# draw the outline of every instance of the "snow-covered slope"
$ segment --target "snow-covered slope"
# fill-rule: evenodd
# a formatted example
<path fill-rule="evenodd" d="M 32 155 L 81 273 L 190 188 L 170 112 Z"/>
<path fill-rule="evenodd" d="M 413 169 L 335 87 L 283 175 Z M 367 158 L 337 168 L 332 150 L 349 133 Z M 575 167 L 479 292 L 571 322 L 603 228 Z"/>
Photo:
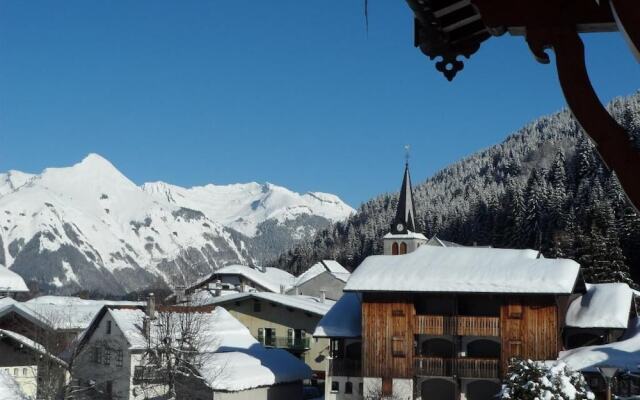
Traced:
<path fill-rule="evenodd" d="M 234 204 L 243 202 L 239 191 L 233 199 L 227 191 L 208 203 L 205 193 L 197 188 L 189 190 L 171 186 L 173 197 L 182 198 L 180 193 L 199 193 L 183 203 L 175 201 L 150 188 L 160 188 L 165 184 L 150 184 L 139 187 L 118 171 L 110 162 L 95 154 L 91 154 L 77 164 L 66 168 L 50 168 L 35 176 L 14 171 L 0 175 L 0 264 L 9 267 L 27 280 L 36 279 L 45 289 L 57 289 L 64 293 L 81 289 L 106 293 L 122 293 L 160 284 L 175 285 L 190 281 L 223 265 L 261 260 L 252 251 L 255 246 L 253 239 L 239 233 L 223 224 L 238 220 L 228 212 L 217 215 L 215 210 L 226 210 L 225 200 L 232 210 L 243 210 Z M 284 202 L 281 208 L 265 199 L 273 211 L 267 215 L 285 215 L 288 209 L 294 215 L 294 201 Z M 244 216 L 254 224 L 260 224 L 260 217 L 244 212 Z M 324 215 L 337 215 L 327 208 Z M 277 192 L 290 192 L 280 187 Z"/>
<path fill-rule="evenodd" d="M 254 183 L 223 185 L 210 185 L 185 188 L 161 182 L 143 184 L 143 190 L 161 199 L 179 206 L 200 210 L 208 215 L 215 216 L 217 221 L 240 232 L 249 237 L 256 237 L 260 224 L 267 220 L 274 220 L 280 223 L 293 220 L 302 215 L 313 215 L 325 218 L 331 221 L 340 221 L 345 219 L 354 212 L 352 208 L 340 200 L 337 196 L 325 193 L 307 193 L 303 195 L 291 191 L 283 187 L 268 183 L 264 184 Z"/>

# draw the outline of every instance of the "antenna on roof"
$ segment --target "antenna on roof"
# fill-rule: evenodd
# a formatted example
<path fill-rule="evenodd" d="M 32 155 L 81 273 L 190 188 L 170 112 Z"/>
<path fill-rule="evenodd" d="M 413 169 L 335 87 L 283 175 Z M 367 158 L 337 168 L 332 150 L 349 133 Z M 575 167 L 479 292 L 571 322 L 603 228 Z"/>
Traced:
<path fill-rule="evenodd" d="M 411 145 L 407 144 L 404 146 L 405 154 L 405 164 L 407 165 L 409 164 L 410 154 L 410 146 Z"/>

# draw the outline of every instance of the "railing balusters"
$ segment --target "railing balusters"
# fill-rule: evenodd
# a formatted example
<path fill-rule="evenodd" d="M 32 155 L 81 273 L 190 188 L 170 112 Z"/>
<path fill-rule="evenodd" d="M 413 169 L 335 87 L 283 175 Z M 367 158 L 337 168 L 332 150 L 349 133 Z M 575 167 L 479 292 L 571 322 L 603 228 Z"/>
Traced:
<path fill-rule="evenodd" d="M 425 376 L 451 376 L 456 375 L 463 378 L 480 378 L 499 379 L 499 359 L 456 358 L 422 357 L 416 357 L 415 366 L 415 374 Z"/>
<path fill-rule="evenodd" d="M 479 336 L 500 336 L 499 321 L 498 317 L 449 316 L 432 315 L 416 315 L 414 330 L 416 334 L 439 335 Z"/>

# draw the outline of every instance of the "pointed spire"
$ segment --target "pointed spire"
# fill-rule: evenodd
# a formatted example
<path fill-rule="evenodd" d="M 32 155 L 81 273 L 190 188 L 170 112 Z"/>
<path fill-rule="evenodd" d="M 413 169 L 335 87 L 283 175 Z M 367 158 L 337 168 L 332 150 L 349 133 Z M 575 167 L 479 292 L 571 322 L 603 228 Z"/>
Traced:
<path fill-rule="evenodd" d="M 408 158 L 405 167 L 404 175 L 400 192 L 396 215 L 392 225 L 392 234 L 406 233 L 408 231 L 416 232 L 415 215 L 415 209 L 409 170 Z"/>

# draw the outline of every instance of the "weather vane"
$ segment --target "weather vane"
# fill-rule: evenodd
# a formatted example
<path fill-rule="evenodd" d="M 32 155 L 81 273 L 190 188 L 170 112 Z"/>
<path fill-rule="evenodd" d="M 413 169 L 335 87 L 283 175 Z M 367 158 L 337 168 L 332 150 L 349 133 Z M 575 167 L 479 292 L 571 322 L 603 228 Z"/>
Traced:
<path fill-rule="evenodd" d="M 405 162 L 408 166 L 410 155 L 410 145 L 408 144 L 404 146 L 405 154 Z"/>

